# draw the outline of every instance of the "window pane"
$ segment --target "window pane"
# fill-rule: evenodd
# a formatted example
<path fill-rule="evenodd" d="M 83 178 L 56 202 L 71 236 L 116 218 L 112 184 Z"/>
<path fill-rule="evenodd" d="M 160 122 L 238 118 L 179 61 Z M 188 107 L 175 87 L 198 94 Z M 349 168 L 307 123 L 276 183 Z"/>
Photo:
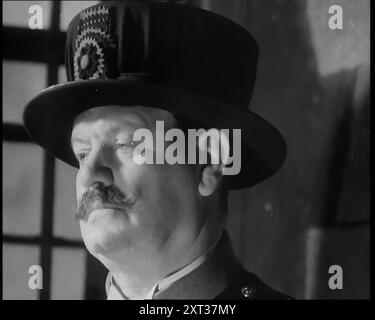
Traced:
<path fill-rule="evenodd" d="M 3 142 L 3 233 L 9 234 L 26 235 L 35 235 L 39 234 L 41 220 L 40 216 L 41 208 L 42 175 L 43 155 L 42 149 L 34 145 Z"/>
<path fill-rule="evenodd" d="M 71 239 L 81 239 L 79 225 L 75 218 L 76 201 L 75 188 L 75 178 L 77 170 L 76 168 L 71 167 L 59 160 L 56 160 L 56 171 L 55 194 L 55 205 L 54 210 L 55 214 L 54 219 L 54 232 L 55 236 L 59 236 Z"/>
<path fill-rule="evenodd" d="M 47 72 L 46 65 L 42 64 L 28 63 L 23 62 L 3 61 L 3 122 L 9 122 L 22 124 L 22 117 L 25 106 L 30 100 L 46 86 Z"/>
<path fill-rule="evenodd" d="M 66 30 L 70 22 L 76 14 L 77 14 L 82 10 L 86 8 L 96 4 L 100 2 L 101 1 L 64 1 L 60 4 L 62 5 L 61 10 L 61 12 L 60 29 L 64 31 Z"/>
<path fill-rule="evenodd" d="M 28 281 L 32 275 L 28 273 L 30 266 L 39 264 L 39 248 L 36 246 L 27 246 L 8 244 L 3 244 L 3 300 L 33 300 L 38 299 L 38 289 L 34 290 L 30 289 L 28 285 Z"/>
<path fill-rule="evenodd" d="M 3 26 L 12 26 L 25 28 L 29 28 L 28 24 L 30 19 L 35 15 L 36 11 L 35 12 L 33 8 L 29 8 L 33 5 L 37 5 L 41 7 L 42 11 L 42 19 L 43 29 L 47 29 L 50 25 L 51 7 L 51 1 L 3 1 Z M 33 9 L 31 14 L 29 10 Z"/>
<path fill-rule="evenodd" d="M 59 66 L 58 71 L 58 84 L 67 82 L 65 67 L 66 66 Z"/>
<path fill-rule="evenodd" d="M 75 249 L 57 248 L 53 250 L 52 261 L 52 275 L 51 298 L 53 300 L 82 300 L 84 297 L 84 288 L 86 279 L 85 274 L 86 253 L 84 249 Z"/>

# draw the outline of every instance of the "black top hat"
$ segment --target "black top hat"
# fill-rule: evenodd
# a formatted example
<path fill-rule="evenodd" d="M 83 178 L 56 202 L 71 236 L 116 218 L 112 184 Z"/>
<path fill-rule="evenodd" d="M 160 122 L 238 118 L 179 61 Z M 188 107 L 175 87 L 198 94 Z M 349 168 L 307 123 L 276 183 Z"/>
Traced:
<path fill-rule="evenodd" d="M 73 166 L 79 166 L 70 147 L 70 136 L 74 119 L 80 113 L 95 106 L 114 105 L 130 106 L 140 105 L 165 109 L 189 121 L 193 121 L 205 127 L 241 129 L 242 149 L 241 171 L 237 176 L 226 176 L 231 189 L 251 186 L 275 173 L 283 163 L 286 153 L 286 145 L 281 135 L 271 124 L 248 109 L 255 81 L 258 50 L 257 42 L 245 29 L 228 19 L 202 9 L 177 4 L 146 1 L 113 1 L 102 3 L 84 10 L 73 19 L 67 30 L 66 53 L 66 67 L 68 82 L 47 88 L 29 102 L 24 113 L 24 125 L 32 139 L 58 158 Z"/>

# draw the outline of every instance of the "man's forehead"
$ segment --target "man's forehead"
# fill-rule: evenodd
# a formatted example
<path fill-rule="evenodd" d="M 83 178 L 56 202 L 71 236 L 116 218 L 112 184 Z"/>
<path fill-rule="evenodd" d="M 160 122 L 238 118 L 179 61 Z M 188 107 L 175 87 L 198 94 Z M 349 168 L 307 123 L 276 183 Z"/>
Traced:
<path fill-rule="evenodd" d="M 74 122 L 74 126 L 75 125 L 80 122 L 92 122 L 96 120 L 104 119 L 109 120 L 125 120 L 143 122 L 146 124 L 157 120 L 171 121 L 175 120 L 173 116 L 170 112 L 162 109 L 136 105 L 134 106 L 128 106 L 110 105 L 108 106 L 101 106 L 89 109 L 83 112 L 77 116 Z"/>
<path fill-rule="evenodd" d="M 73 125 L 73 132 L 78 128 L 83 126 L 87 128 L 92 124 L 105 121 L 107 123 L 115 125 L 135 125 L 136 127 L 153 129 L 155 127 L 156 121 L 164 121 L 167 128 L 168 127 L 174 127 L 177 123 L 174 117 L 170 112 L 161 109 L 144 106 L 131 106 L 127 107 L 115 105 L 111 105 L 109 106 L 102 106 L 93 108 L 85 111 L 77 116 Z"/>

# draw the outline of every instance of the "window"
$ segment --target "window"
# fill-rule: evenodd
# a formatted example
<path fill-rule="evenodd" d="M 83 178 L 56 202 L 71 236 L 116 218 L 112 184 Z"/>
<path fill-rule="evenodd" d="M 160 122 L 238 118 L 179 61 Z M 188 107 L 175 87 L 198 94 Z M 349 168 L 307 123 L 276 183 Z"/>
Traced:
<path fill-rule="evenodd" d="M 40 91 L 48 86 L 66 81 L 63 66 L 64 60 L 65 33 L 68 22 L 81 10 L 99 1 L 3 1 L 3 31 L 5 47 L 3 58 L 3 279 L 3 299 L 105 299 L 104 285 L 106 269 L 88 254 L 82 242 L 77 224 L 74 217 L 75 196 L 74 192 L 75 170 L 48 154 L 39 147 L 30 141 L 22 125 L 22 113 L 27 102 Z M 41 265 L 43 273 L 43 290 L 33 290 L 28 287 L 29 269 L 33 265 Z M 43 18 L 43 30 L 29 29 L 28 22 L 31 16 L 28 10 L 31 5 L 38 5 L 42 8 Z"/>

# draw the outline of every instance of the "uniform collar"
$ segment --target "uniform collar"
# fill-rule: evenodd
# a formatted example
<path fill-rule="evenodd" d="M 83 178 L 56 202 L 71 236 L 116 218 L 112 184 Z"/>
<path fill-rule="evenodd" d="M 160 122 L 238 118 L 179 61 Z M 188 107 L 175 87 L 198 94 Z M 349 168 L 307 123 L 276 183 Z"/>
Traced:
<path fill-rule="evenodd" d="M 212 299 L 225 289 L 232 279 L 241 268 L 239 263 L 233 252 L 227 233 L 223 232 L 222 236 L 217 239 L 205 253 L 189 264 L 176 272 L 173 273 L 157 283 L 153 287 L 145 297 L 145 299 Z M 106 289 L 108 300 L 118 300 L 128 299 L 122 292 L 114 280 L 111 273 L 109 273 L 106 282 Z"/>

